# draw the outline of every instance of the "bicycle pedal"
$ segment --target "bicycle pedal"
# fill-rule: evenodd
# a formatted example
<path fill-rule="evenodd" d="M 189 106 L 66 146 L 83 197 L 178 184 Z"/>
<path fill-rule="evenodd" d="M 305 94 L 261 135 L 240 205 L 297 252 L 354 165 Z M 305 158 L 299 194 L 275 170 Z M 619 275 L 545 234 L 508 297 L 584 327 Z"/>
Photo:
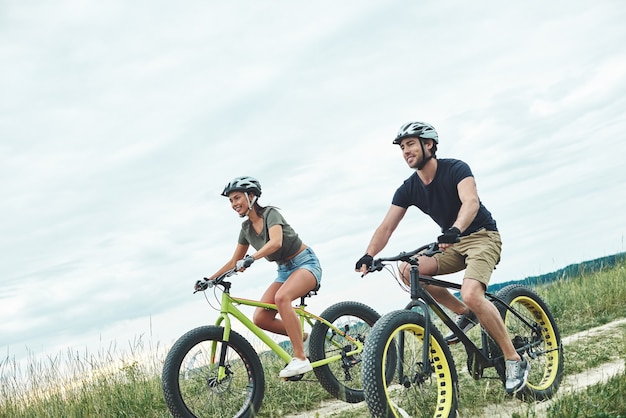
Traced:
<path fill-rule="evenodd" d="M 280 378 L 284 381 L 301 381 L 304 376 L 304 374 L 301 374 L 297 375 L 288 377 Z"/>

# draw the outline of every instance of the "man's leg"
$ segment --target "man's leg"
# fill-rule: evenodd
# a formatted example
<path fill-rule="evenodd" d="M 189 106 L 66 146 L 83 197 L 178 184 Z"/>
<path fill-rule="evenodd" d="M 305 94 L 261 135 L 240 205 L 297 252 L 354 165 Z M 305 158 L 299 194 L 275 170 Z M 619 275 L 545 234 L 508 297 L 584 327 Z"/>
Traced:
<path fill-rule="evenodd" d="M 464 303 L 453 295 L 448 289 L 442 287 L 431 285 L 424 285 L 424 287 L 436 301 L 457 314 L 463 314 L 468 312 L 468 309 Z M 438 268 L 437 260 L 432 257 L 420 256 L 422 257 L 418 257 L 420 275 L 429 277 L 436 276 Z M 410 285 L 410 265 L 406 263 L 403 263 L 400 268 L 401 276 L 405 284 Z"/>
<path fill-rule="evenodd" d="M 461 290 L 461 297 L 469 309 L 475 313 L 480 323 L 494 340 L 498 343 L 506 359 L 519 361 L 521 359 L 508 336 L 502 319 L 496 307 L 484 297 L 485 290 L 484 286 L 481 282 L 468 278 L 464 278 Z"/>
<path fill-rule="evenodd" d="M 505 390 L 511 394 L 516 393 L 525 387 L 531 368 L 530 364 L 517 353 L 508 335 L 503 321 L 496 307 L 484 297 L 484 293 L 485 289 L 483 284 L 475 280 L 469 278 L 465 278 L 462 286 L 461 293 L 463 299 L 467 305 L 476 315 L 480 323 L 500 347 L 505 358 L 505 371 L 506 375 Z"/>

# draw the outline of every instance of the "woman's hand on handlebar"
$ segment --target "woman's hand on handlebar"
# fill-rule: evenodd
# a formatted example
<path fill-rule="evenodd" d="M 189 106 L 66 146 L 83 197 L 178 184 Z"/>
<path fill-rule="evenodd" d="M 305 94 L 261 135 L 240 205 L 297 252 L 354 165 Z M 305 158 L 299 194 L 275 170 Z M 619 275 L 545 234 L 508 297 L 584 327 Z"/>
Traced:
<path fill-rule="evenodd" d="M 248 255 L 247 255 L 242 259 L 237 261 L 236 264 L 235 270 L 239 272 L 243 272 L 244 270 L 252 265 L 255 260 L 252 256 Z"/>
<path fill-rule="evenodd" d="M 202 280 L 197 280 L 194 286 L 194 293 L 205 290 L 210 286 L 210 282 L 209 279 L 205 278 Z"/>

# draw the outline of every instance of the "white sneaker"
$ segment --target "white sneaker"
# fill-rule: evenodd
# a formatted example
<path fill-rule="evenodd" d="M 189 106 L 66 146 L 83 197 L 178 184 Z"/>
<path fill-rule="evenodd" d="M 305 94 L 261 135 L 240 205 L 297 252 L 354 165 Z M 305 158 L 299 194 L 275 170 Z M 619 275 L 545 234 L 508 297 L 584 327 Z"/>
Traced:
<path fill-rule="evenodd" d="M 527 384 L 529 374 L 532 366 L 524 358 L 520 361 L 510 360 L 505 360 L 506 376 L 505 389 L 507 393 L 514 394 L 523 389 Z"/>
<path fill-rule="evenodd" d="M 308 359 L 302 360 L 294 357 L 290 362 L 284 369 L 279 372 L 279 377 L 284 378 L 296 376 L 311 371 L 312 369 L 311 363 Z"/>

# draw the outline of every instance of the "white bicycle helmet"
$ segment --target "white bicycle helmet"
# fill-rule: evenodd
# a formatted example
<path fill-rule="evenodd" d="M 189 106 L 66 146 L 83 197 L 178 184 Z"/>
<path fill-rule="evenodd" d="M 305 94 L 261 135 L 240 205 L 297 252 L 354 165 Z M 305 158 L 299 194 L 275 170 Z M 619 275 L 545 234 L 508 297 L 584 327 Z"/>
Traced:
<path fill-rule="evenodd" d="M 221 195 L 227 197 L 232 192 L 237 191 L 246 192 L 250 192 L 254 193 L 256 197 L 260 197 L 261 193 L 261 186 L 258 180 L 252 177 L 248 176 L 242 176 L 234 179 L 229 182 L 225 187 Z"/>
<path fill-rule="evenodd" d="M 408 122 L 403 125 L 398 132 L 396 137 L 393 142 L 393 144 L 400 144 L 403 138 L 411 137 L 415 137 L 423 139 L 432 139 L 436 145 L 438 142 L 438 135 L 434 127 L 428 123 L 420 122 Z"/>

